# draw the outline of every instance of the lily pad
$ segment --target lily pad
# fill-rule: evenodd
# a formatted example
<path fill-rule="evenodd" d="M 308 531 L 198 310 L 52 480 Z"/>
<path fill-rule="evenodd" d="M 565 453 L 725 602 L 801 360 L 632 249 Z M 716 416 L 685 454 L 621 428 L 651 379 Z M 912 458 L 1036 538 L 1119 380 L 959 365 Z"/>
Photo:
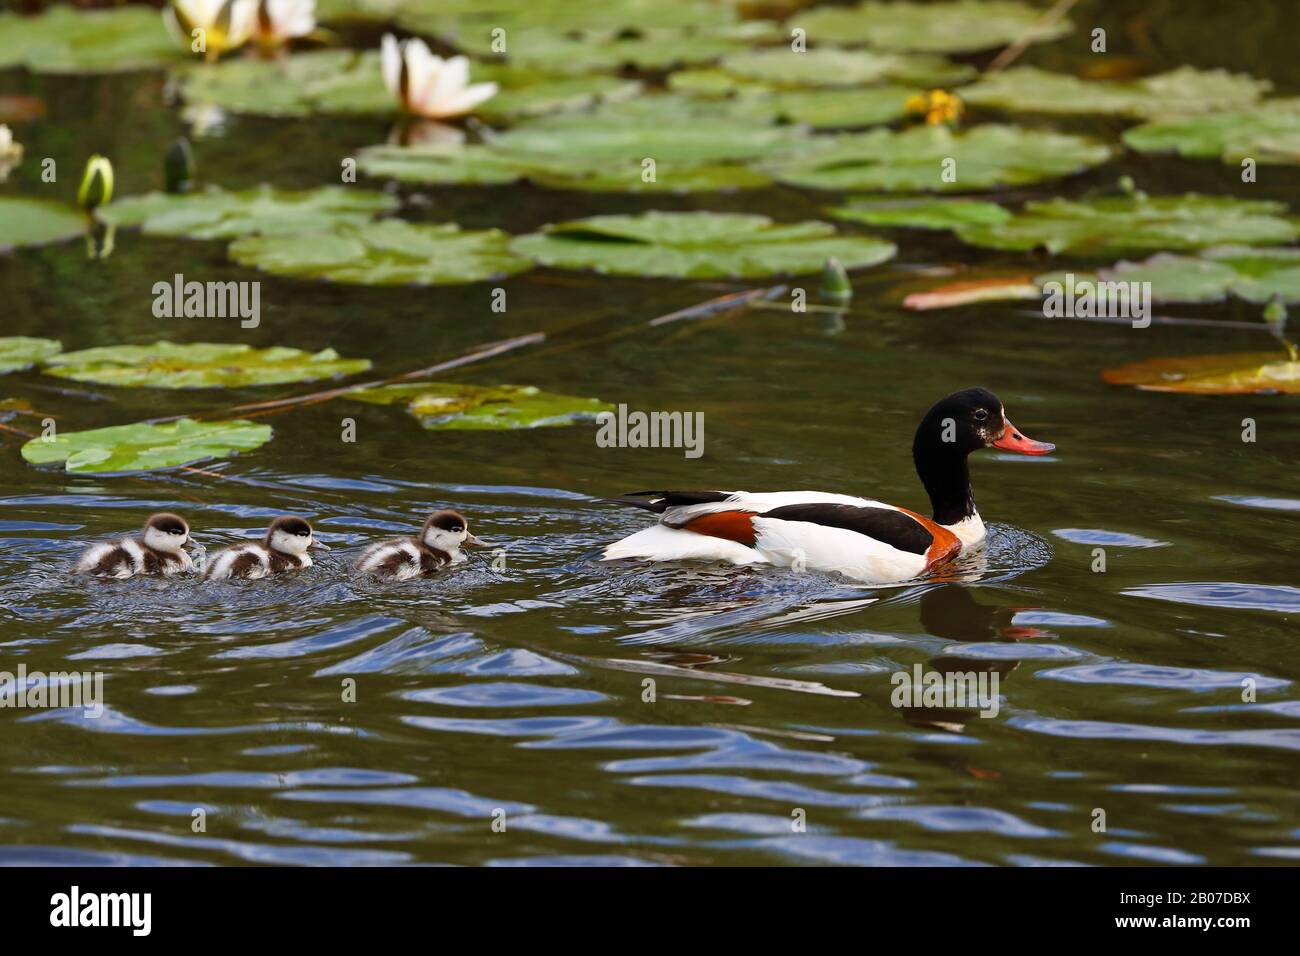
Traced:
<path fill-rule="evenodd" d="M 322 114 L 397 115 L 398 103 L 382 82 L 379 55 L 373 52 L 328 50 L 295 54 L 286 59 L 237 58 L 213 64 L 195 65 L 179 73 L 179 90 L 188 102 L 214 105 L 233 113 L 275 116 L 304 116 Z M 605 76 L 567 76 L 499 63 L 476 63 L 471 67 L 474 81 L 496 82 L 501 90 L 477 112 L 488 118 L 511 118 L 533 116 L 561 110 L 586 108 L 599 101 L 634 96 L 641 86 L 634 81 Z"/>
<path fill-rule="evenodd" d="M 1136 79 L 1091 81 L 1029 67 L 1020 67 L 985 76 L 978 83 L 962 89 L 961 96 L 968 104 L 996 108 L 1011 112 L 1051 114 L 1099 114 L 1142 118 L 1202 113 L 1251 105 L 1271 88 L 1271 82 L 1220 69 L 1202 70 L 1186 66 L 1164 73 Z"/>
<path fill-rule="evenodd" d="M 806 188 L 871 191 L 972 191 L 1036 182 L 1071 174 L 1105 162 L 1111 155 L 1110 147 L 1088 138 L 1012 126 L 982 125 L 960 133 L 943 126 L 919 126 L 900 131 L 875 130 L 832 138 L 827 147 L 805 157 L 769 165 L 769 169 L 779 181 Z"/>
<path fill-rule="evenodd" d="M 1045 249 L 1052 254 L 1067 253 L 1078 256 L 1105 257 L 1162 250 L 1190 250 L 1223 244 L 1283 244 L 1300 237 L 1300 223 L 1285 216 L 1286 206 L 1277 202 L 1191 194 L 1172 196 L 1116 196 L 1082 200 L 1057 199 L 1029 203 L 1008 222 L 992 224 L 975 223 L 959 227 L 955 233 L 965 242 L 986 248 L 1009 250 Z"/>
<path fill-rule="evenodd" d="M 1132 385 L 1142 390 L 1199 394 L 1300 394 L 1300 362 L 1282 352 L 1187 356 L 1155 359 L 1133 363 L 1103 372 L 1103 380 L 1111 384 Z"/>
<path fill-rule="evenodd" d="M 455 224 L 417 225 L 397 220 L 388 220 L 360 225 L 344 224 L 330 231 L 271 237 L 253 236 L 236 240 L 229 248 L 229 255 L 235 262 L 280 275 L 367 285 L 435 285 L 469 283 L 506 276 L 527 270 L 532 263 L 509 250 L 509 236 L 498 230 L 462 231 Z"/>
<path fill-rule="evenodd" d="M 643 70 L 665 70 L 678 65 L 710 62 L 753 43 L 786 36 L 772 23 L 765 20 L 706 29 L 681 30 L 653 28 L 591 30 L 569 32 L 540 27 L 506 30 L 506 57 L 510 63 L 562 73 L 583 73 L 618 70 L 627 67 Z M 487 56 L 494 53 L 492 36 L 485 32 L 461 36 L 457 45 L 473 54 Z"/>
<path fill-rule="evenodd" d="M 903 299 L 903 306 L 908 309 L 922 311 L 995 301 L 1040 299 L 1042 294 L 1039 284 L 1029 276 L 999 276 L 990 278 L 949 283 L 920 292 L 909 294 Z"/>
<path fill-rule="evenodd" d="M 593 398 L 583 398 L 544 392 L 532 386 L 501 385 L 485 386 L 451 383 L 430 382 L 387 386 L 350 393 L 347 397 L 376 404 L 403 404 L 425 429 L 508 430 L 571 425 L 580 421 L 592 421 L 599 412 L 613 410 L 612 406 Z"/>
<path fill-rule="evenodd" d="M 659 0 L 602 0 L 598 3 L 570 0 L 404 0 L 396 10 L 397 22 L 408 30 L 435 35 L 448 42 L 471 48 L 491 38 L 493 29 L 505 29 L 507 38 L 520 31 L 540 27 L 560 33 L 626 29 L 652 23 L 659 29 L 691 29 L 703 23 L 719 28 L 738 21 L 735 11 L 712 0 L 674 0 L 670 4 Z M 385 0 L 364 0 L 371 4 Z"/>
<path fill-rule="evenodd" d="M 1005 45 L 1018 41 L 1044 42 L 1066 35 L 1073 29 L 1072 24 L 1064 18 L 1048 23 L 1043 9 L 1007 0 L 955 0 L 940 3 L 867 2 L 851 8 L 826 7 L 794 15 L 785 25 L 805 28 L 810 42 L 846 45 L 866 44 L 880 49 L 956 53 L 968 53 Z"/>
<path fill-rule="evenodd" d="M 184 60 L 189 55 L 169 35 L 156 9 L 145 7 L 127 7 L 109 10 L 77 10 L 67 6 L 55 6 L 39 16 L 0 14 L 0 68 L 21 66 L 35 73 L 65 74 L 128 71 L 156 68 Z"/>
<path fill-rule="evenodd" d="M 828 258 L 835 257 L 847 268 L 862 268 L 891 259 L 897 248 L 891 243 L 864 236 L 838 235 L 830 224 L 821 222 L 777 223 L 761 215 L 702 212 L 651 212 L 635 215 L 598 216 L 545 227 L 542 232 L 517 238 L 511 249 L 544 265 L 626 275 L 693 278 L 760 277 L 783 274 L 805 274 L 820 271 Z"/>
<path fill-rule="evenodd" d="M 178 389 L 258 386 L 312 381 L 360 373 L 372 367 L 369 359 L 342 359 L 332 348 L 313 353 L 285 347 L 257 348 L 241 344 L 198 343 L 182 344 L 161 341 L 148 345 L 132 345 L 100 347 L 58 354 L 46 360 L 44 372 L 58 377 L 116 386 Z"/>
<path fill-rule="evenodd" d="M 973 223 L 995 225 L 1010 220 L 1013 214 L 996 203 L 978 200 L 913 198 L 895 199 L 874 199 L 864 198 L 844 206 L 828 209 L 829 213 L 837 218 L 878 226 L 946 230 Z"/>
<path fill-rule="evenodd" d="M 757 82 L 736 84 L 727 73 L 701 70 L 672 74 L 668 83 L 674 91 L 702 98 L 721 99 L 728 115 L 784 123 L 806 124 L 816 129 L 847 129 L 890 123 L 907 116 L 906 104 L 918 91 L 912 88 L 892 85 L 844 89 L 784 90 Z"/>
<path fill-rule="evenodd" d="M 268 442 L 273 432 L 270 426 L 243 420 L 201 422 L 186 418 L 163 424 L 140 423 L 74 432 L 58 432 L 54 439 L 34 438 L 21 447 L 22 458 L 35 465 L 63 462 L 66 472 L 75 474 L 123 473 L 173 468 L 254 449 Z"/>
<path fill-rule="evenodd" d="M 852 51 L 824 48 L 798 52 L 787 46 L 735 53 L 722 59 L 718 67 L 723 73 L 746 80 L 756 81 L 783 87 L 850 87 L 890 81 L 928 86 L 948 86 L 967 81 L 975 75 L 975 69 L 966 65 L 953 63 L 940 56 L 865 51 Z"/>
<path fill-rule="evenodd" d="M 2 197 L 0 201 L 0 252 L 8 251 L 16 247 L 33 246 L 62 241 L 84 234 L 87 229 L 86 216 L 77 210 L 52 200 Z"/>
<path fill-rule="evenodd" d="M 1142 262 L 1123 261 L 1110 268 L 1098 270 L 1095 277 L 1103 282 L 1150 282 L 1152 300 L 1160 302 L 1193 303 L 1219 302 L 1233 296 L 1252 303 L 1266 303 L 1276 298 L 1288 303 L 1300 303 L 1300 248 L 1254 248 L 1238 246 L 1224 246 L 1204 250 L 1197 256 L 1159 253 Z M 1038 278 L 1039 285 L 1051 280 L 1064 281 L 1063 275 L 1051 274 Z M 1080 288 L 1094 277 L 1075 275 L 1075 287 Z"/>
<path fill-rule="evenodd" d="M 1125 131 L 1123 139 L 1128 146 L 1142 152 L 1174 152 L 1189 158 L 1218 159 L 1236 165 L 1246 158 L 1252 158 L 1262 164 L 1300 164 L 1300 98 L 1265 100 L 1252 108 L 1225 111 L 1195 116 L 1159 120 Z"/>
<path fill-rule="evenodd" d="M 119 200 L 99 209 L 97 215 L 105 222 L 124 227 L 140 226 L 145 234 L 188 237 L 195 239 L 229 239 L 252 234 L 278 235 L 329 228 L 337 224 L 366 222 L 376 215 L 394 211 L 398 205 L 397 199 L 382 193 L 340 186 L 301 191 L 283 191 L 264 186 L 231 194 L 213 186 L 202 192 L 186 194 L 153 193 Z"/>
<path fill-rule="evenodd" d="M 60 352 L 62 348 L 60 341 L 43 338 L 20 337 L 0 337 L 0 374 L 17 371 L 28 368 Z"/>

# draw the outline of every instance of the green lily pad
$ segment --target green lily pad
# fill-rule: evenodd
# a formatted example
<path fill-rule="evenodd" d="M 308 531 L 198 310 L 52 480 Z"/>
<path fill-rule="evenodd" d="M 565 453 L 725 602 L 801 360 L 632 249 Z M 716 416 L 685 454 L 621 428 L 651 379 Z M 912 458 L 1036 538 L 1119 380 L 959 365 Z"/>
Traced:
<path fill-rule="evenodd" d="M 1285 204 L 1268 201 L 1189 194 L 1163 197 L 1115 196 L 1084 200 L 1057 199 L 1029 203 L 1009 221 L 995 224 L 975 223 L 959 227 L 956 232 L 961 240 L 980 247 L 1009 250 L 1045 249 L 1054 254 L 1067 253 L 1078 256 L 1105 257 L 1162 250 L 1189 250 L 1224 244 L 1270 245 L 1291 242 L 1300 236 L 1300 223 L 1285 216 Z"/>
<path fill-rule="evenodd" d="M 755 42 L 783 38 L 784 34 L 770 21 L 753 22 L 705 29 L 683 30 L 652 28 L 589 30 L 582 32 L 568 32 L 539 27 L 507 30 L 506 57 L 509 63 L 563 73 L 581 73 L 618 70 L 627 67 L 643 70 L 664 70 L 678 65 L 710 62 Z M 484 33 L 462 35 L 457 45 L 473 54 L 487 56 L 494 53 L 491 35 Z"/>
<path fill-rule="evenodd" d="M 1300 362 L 1284 354 L 1276 352 L 1185 356 L 1140 361 L 1103 372 L 1103 380 L 1110 384 L 1133 385 L 1143 390 L 1209 395 L 1220 394 L 1300 394 Z"/>
<path fill-rule="evenodd" d="M 26 369 L 60 352 L 62 348 L 60 341 L 43 338 L 19 337 L 0 337 L 0 374 Z"/>
<path fill-rule="evenodd" d="M 614 410 L 612 406 L 593 398 L 583 398 L 544 392 L 532 386 L 499 385 L 485 386 L 451 383 L 429 382 L 386 386 L 350 393 L 347 397 L 376 404 L 404 404 L 409 412 L 427 429 L 500 430 L 566 426 L 581 421 L 592 421 L 599 412 Z"/>
<path fill-rule="evenodd" d="M 1123 137 L 1125 144 L 1141 152 L 1174 152 L 1189 158 L 1217 158 L 1234 165 L 1250 157 L 1262 164 L 1300 164 L 1300 98 L 1265 100 L 1254 107 L 1193 116 L 1159 120 L 1125 131 Z"/>
<path fill-rule="evenodd" d="M 796 14 L 786 22 L 787 28 L 801 27 L 806 30 L 810 42 L 846 45 L 864 44 L 887 50 L 906 50 L 945 53 L 968 53 L 1005 45 L 1021 40 L 1044 42 L 1066 35 L 1074 28 L 1068 20 L 1062 19 L 1049 23 L 1044 22 L 1044 9 L 1020 3 L 997 0 L 956 0 L 938 3 L 867 2 L 851 8 L 825 7 Z"/>
<path fill-rule="evenodd" d="M 1012 126 L 983 125 L 956 132 L 944 126 L 918 126 L 900 131 L 876 130 L 831 138 L 827 147 L 802 158 L 770 164 L 768 168 L 779 181 L 808 188 L 868 191 L 972 191 L 1036 182 L 1071 174 L 1105 162 L 1111 155 L 1110 147 L 1088 138 Z M 945 164 L 948 159 L 957 161 L 951 181 L 944 179 Z"/>
<path fill-rule="evenodd" d="M 88 228 L 85 215 L 75 209 L 52 200 L 0 197 L 0 252 L 5 252 L 17 247 L 33 246 L 62 241 L 84 234 Z"/>
<path fill-rule="evenodd" d="M 1255 248 L 1239 246 L 1223 246 L 1203 250 L 1196 256 L 1160 253 L 1140 262 L 1121 261 L 1112 267 L 1098 270 L 1095 276 L 1076 275 L 1074 281 L 1077 290 L 1090 281 L 1115 282 L 1150 282 L 1152 300 L 1159 302 L 1192 303 L 1218 302 L 1234 297 L 1253 303 L 1265 303 L 1277 298 L 1288 303 L 1300 303 L 1300 248 Z M 1035 280 L 1040 286 L 1051 280 L 1064 282 L 1064 274 L 1048 274 Z"/>
<path fill-rule="evenodd" d="M 906 102 L 919 91 L 912 88 L 891 85 L 844 89 L 784 90 L 757 82 L 736 85 L 732 77 L 719 71 L 686 71 L 669 77 L 669 88 L 687 95 L 711 99 L 720 98 L 727 115 L 783 123 L 805 124 L 816 129 L 847 129 L 890 123 L 907 116 Z"/>
<path fill-rule="evenodd" d="M 337 224 L 366 222 L 376 215 L 394 211 L 398 205 L 397 199 L 382 193 L 342 186 L 326 187 L 302 191 L 282 191 L 265 185 L 232 194 L 212 186 L 203 192 L 184 194 L 150 193 L 142 196 L 123 198 L 97 210 L 97 216 L 105 222 L 124 227 L 140 226 L 145 234 L 188 237 L 195 239 L 229 239 L 252 234 L 276 235 L 327 229 Z"/>
<path fill-rule="evenodd" d="M 157 10 L 145 7 L 130 7 L 108 10 L 77 10 L 67 6 L 57 6 L 38 16 L 0 14 L 0 68 L 21 66 L 33 72 L 59 74 L 111 72 L 150 69 L 182 61 L 190 55 L 170 37 Z"/>
<path fill-rule="evenodd" d="M 504 29 L 508 40 L 514 33 L 533 28 L 544 28 L 558 33 L 621 30 L 652 23 L 657 29 L 692 29 L 703 23 L 719 29 L 738 21 L 735 10 L 708 0 L 674 0 L 670 4 L 659 0 L 603 0 L 599 3 L 576 0 L 404 0 L 395 11 L 398 23 L 409 31 L 434 35 L 455 45 L 473 48 L 491 38 L 493 29 Z M 365 0 L 372 4 L 385 0 Z"/>
<path fill-rule="evenodd" d="M 273 432 L 270 426 L 243 420 L 201 422 L 186 418 L 163 424 L 140 423 L 74 432 L 58 432 L 53 441 L 37 438 L 28 441 L 21 448 L 22 457 L 34 466 L 62 462 L 67 472 L 73 474 L 123 473 L 173 468 L 254 449 L 268 442 Z"/>
<path fill-rule="evenodd" d="M 545 227 L 542 232 L 517 238 L 511 248 L 545 265 L 573 269 L 592 269 L 603 273 L 644 276 L 697 278 L 762 277 L 783 274 L 805 274 L 820 271 L 828 258 L 835 257 L 848 269 L 875 265 L 894 256 L 894 244 L 865 236 L 838 235 L 830 224 L 821 222 L 776 223 L 762 215 L 654 211 L 636 215 L 598 216 Z"/>
<path fill-rule="evenodd" d="M 359 373 L 372 367 L 369 359 L 342 359 L 332 348 L 313 353 L 285 347 L 257 348 L 241 344 L 200 343 L 182 344 L 160 341 L 152 344 L 100 347 L 58 354 L 46 360 L 44 371 L 48 374 L 73 380 L 125 387 L 146 387 L 176 389 L 256 386 L 314 381 Z"/>
<path fill-rule="evenodd" d="M 787 46 L 732 54 L 721 60 L 719 67 L 722 72 L 745 80 L 756 81 L 782 87 L 840 87 L 859 86 L 889 81 L 928 86 L 950 86 L 969 80 L 976 72 L 971 66 L 953 63 L 940 56 L 820 48 L 798 52 Z"/>
<path fill-rule="evenodd" d="M 417 225 L 395 219 L 359 225 L 343 224 L 330 231 L 271 237 L 254 236 L 237 239 L 228 249 L 233 261 L 279 275 L 367 285 L 438 285 L 476 282 L 511 275 L 531 268 L 530 261 L 509 251 L 509 235 L 497 230 L 462 231 L 455 224 Z"/>
<path fill-rule="evenodd" d="M 285 59 L 233 58 L 214 64 L 198 64 L 179 72 L 179 89 L 186 101 L 214 105 L 230 112 L 274 116 L 304 116 L 321 114 L 396 115 L 400 106 L 382 82 L 379 54 L 369 51 L 326 50 L 296 53 Z M 597 102 L 630 97 L 640 90 L 639 82 L 604 76 L 568 76 L 500 63 L 474 63 L 471 70 L 474 82 L 497 82 L 501 90 L 476 112 L 490 119 L 534 116 L 561 110 L 586 108 Z"/>
<path fill-rule="evenodd" d="M 827 211 L 837 218 L 878 226 L 946 230 L 973 223 L 995 225 L 1012 219 L 1012 213 L 996 203 L 983 201 L 958 199 L 953 200 L 920 198 L 885 199 L 864 198 L 844 206 L 832 208 Z"/>
<path fill-rule="evenodd" d="M 985 76 L 977 83 L 961 90 L 961 96 L 968 104 L 996 108 L 1011 112 L 1054 114 L 1096 114 L 1146 118 L 1155 116 L 1203 113 L 1251 105 L 1271 88 L 1271 82 L 1220 69 L 1202 70 L 1185 66 L 1168 72 L 1138 79 L 1091 81 L 1029 67 L 1020 67 Z"/>

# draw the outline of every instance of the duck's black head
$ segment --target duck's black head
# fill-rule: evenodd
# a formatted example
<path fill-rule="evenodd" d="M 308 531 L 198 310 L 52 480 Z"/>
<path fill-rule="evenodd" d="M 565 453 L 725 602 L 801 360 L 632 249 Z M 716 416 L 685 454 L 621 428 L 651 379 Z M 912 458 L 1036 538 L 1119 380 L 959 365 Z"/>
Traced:
<path fill-rule="evenodd" d="M 914 436 L 913 455 L 917 471 L 931 498 L 935 521 L 950 526 L 973 514 L 975 510 L 966 459 L 971 452 L 988 447 L 1029 455 L 1044 455 L 1054 450 L 1054 445 L 1028 439 L 1007 420 L 1002 400 L 986 389 L 975 387 L 955 392 L 936 403 L 923 418 Z"/>

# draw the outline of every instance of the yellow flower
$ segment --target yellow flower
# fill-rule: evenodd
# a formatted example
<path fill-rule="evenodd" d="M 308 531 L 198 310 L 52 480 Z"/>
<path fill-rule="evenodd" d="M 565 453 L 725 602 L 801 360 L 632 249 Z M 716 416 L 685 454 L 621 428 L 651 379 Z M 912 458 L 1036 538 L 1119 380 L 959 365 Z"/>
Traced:
<path fill-rule="evenodd" d="M 928 125 L 938 125 L 944 123 L 955 123 L 959 121 L 964 111 L 964 104 L 958 96 L 941 89 L 933 89 L 925 93 L 912 96 L 905 102 L 905 109 L 909 114 L 918 115 L 923 114 Z"/>

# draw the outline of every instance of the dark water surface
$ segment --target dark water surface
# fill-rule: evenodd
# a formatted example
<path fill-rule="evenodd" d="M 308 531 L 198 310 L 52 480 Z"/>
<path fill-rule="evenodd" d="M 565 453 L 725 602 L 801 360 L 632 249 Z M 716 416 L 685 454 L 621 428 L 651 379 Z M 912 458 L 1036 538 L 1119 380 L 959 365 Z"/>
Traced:
<path fill-rule="evenodd" d="M 1144 357 L 1267 349 L 1267 335 L 1253 329 L 1053 323 L 1013 304 L 914 315 L 897 308 L 898 293 L 923 271 L 965 260 L 1037 272 L 1048 260 L 991 259 L 925 233 L 900 234 L 899 259 L 855 278 L 856 298 L 842 321 L 769 309 L 649 328 L 648 319 L 742 286 L 625 280 L 541 270 L 506 281 L 508 312 L 490 311 L 491 283 L 423 290 L 333 287 L 277 279 L 226 265 L 222 245 L 119 234 L 110 260 L 90 263 L 80 243 L 0 258 L 2 333 L 58 337 L 68 349 L 162 338 L 322 348 L 373 358 L 379 376 L 437 362 L 506 336 L 547 330 L 548 344 L 462 371 L 457 381 L 525 383 L 649 409 L 703 412 L 706 453 L 596 448 L 591 426 L 517 433 L 425 432 L 399 410 L 337 401 L 268 418 L 277 435 L 263 450 L 192 472 L 95 480 L 25 466 L 10 435 L 0 453 L 0 671 L 102 671 L 106 712 L 0 710 L 0 862 L 846 864 L 1281 863 L 1300 859 L 1300 657 L 1295 524 L 1300 415 L 1294 398 L 1162 396 L 1102 385 L 1100 370 Z M 822 575 L 710 566 L 608 566 L 593 560 L 599 546 L 646 524 L 642 516 L 591 500 L 630 490 L 673 486 L 835 490 L 925 507 L 909 458 L 912 428 L 936 397 L 974 383 L 996 390 L 1020 428 L 1060 450 L 1039 460 L 983 452 L 971 462 L 978 504 L 993 533 L 986 555 L 963 562 L 956 581 L 874 589 Z M 56 156 L 65 194 L 88 151 L 112 155 L 124 195 L 156 186 L 160 152 L 183 129 L 154 74 L 96 79 L 32 77 L 0 73 L 0 92 L 43 95 L 49 117 L 24 131 L 29 160 L 4 190 L 39 194 L 35 157 Z M 65 573 L 83 541 L 130 531 L 157 508 L 180 509 L 210 549 L 253 535 L 281 511 L 308 516 L 334 550 L 309 572 L 283 580 L 203 586 L 189 581 L 76 582 Z M 1185 62 L 1253 71 L 1295 95 L 1294 31 L 1209 4 L 1081 4 L 1074 39 L 1026 54 L 1026 62 L 1078 70 L 1091 23 L 1111 24 L 1111 48 L 1157 70 Z M 339 157 L 386 134 L 380 123 L 235 119 L 196 148 L 202 175 L 222 185 L 314 186 L 336 177 Z M 565 194 L 525 187 L 429 191 L 416 216 L 514 230 L 612 208 L 734 208 L 800 219 L 836 197 L 791 191 L 654 200 Z M 504 556 L 504 571 L 471 564 L 433 581 L 383 585 L 354 580 L 346 567 L 365 542 L 414 527 L 433 506 L 456 506 Z M 38 390 L 59 382 L 28 372 L 0 379 L 0 394 L 26 397 L 66 428 L 94 427 L 302 392 L 305 388 L 180 393 L 86 387 L 97 399 Z M 1277 166 L 1246 187 L 1232 166 L 1130 158 L 1028 195 L 1078 194 L 1127 172 L 1154 193 L 1192 189 L 1295 200 L 1300 173 Z M 927 724 L 890 705 L 891 674 L 918 665 L 999 672 L 1001 712 L 991 720 L 957 712 Z M 263 324 L 153 318 L 151 285 L 177 271 L 192 279 L 261 279 Z M 1249 322 L 1252 312 L 1227 306 L 1172 313 Z M 341 418 L 356 418 L 358 442 L 340 441 Z M 1257 421 L 1257 442 L 1240 440 L 1245 417 Z"/>

